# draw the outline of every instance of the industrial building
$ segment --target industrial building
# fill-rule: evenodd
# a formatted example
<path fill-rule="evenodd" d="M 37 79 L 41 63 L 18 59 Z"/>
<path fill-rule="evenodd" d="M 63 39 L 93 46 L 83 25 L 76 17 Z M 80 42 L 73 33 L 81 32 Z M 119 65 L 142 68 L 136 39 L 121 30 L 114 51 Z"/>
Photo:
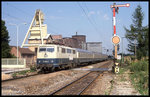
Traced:
<path fill-rule="evenodd" d="M 75 48 L 85 49 L 96 52 L 102 52 L 101 48 L 102 46 L 101 42 L 97 42 L 91 43 L 90 42 L 86 43 L 86 36 L 84 35 L 77 35 L 77 31 L 75 36 L 74 34 L 72 37 L 64 37 L 63 39 L 62 35 L 52 35 L 47 33 L 47 25 L 43 23 L 44 21 L 44 15 L 41 10 L 37 9 L 39 10 L 36 10 L 35 15 L 33 18 L 33 19 L 29 28 L 26 35 L 21 47 L 28 47 L 29 49 L 30 50 L 35 53 L 34 56 L 34 62 L 36 62 L 37 52 L 37 47 L 42 44 L 53 44 L 51 43 L 58 44 L 68 46 Z M 28 42 L 25 41 L 28 40 Z"/>
<path fill-rule="evenodd" d="M 53 42 L 57 42 L 57 43 L 65 45 L 71 47 L 75 48 L 86 49 L 86 36 L 84 35 L 74 35 L 71 37 L 62 37 L 62 35 L 51 35 L 53 39 Z"/>
<path fill-rule="evenodd" d="M 102 53 L 102 42 L 87 42 L 86 45 L 86 50 L 96 52 Z"/>
<path fill-rule="evenodd" d="M 35 58 L 34 60 L 35 52 L 32 51 L 28 48 L 22 48 L 18 47 L 18 58 L 25 58 L 26 60 L 26 66 L 28 67 L 33 64 L 34 64 L 34 63 Z M 15 46 L 10 46 L 11 50 L 10 53 L 15 56 L 17 56 L 17 47 Z"/>

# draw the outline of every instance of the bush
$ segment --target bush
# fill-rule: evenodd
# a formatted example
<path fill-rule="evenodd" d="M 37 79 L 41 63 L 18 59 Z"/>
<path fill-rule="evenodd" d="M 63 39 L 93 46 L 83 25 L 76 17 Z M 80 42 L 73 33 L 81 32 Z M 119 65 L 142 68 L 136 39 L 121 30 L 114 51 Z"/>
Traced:
<path fill-rule="evenodd" d="M 30 71 L 32 72 L 36 71 L 36 66 L 34 65 L 30 65 Z"/>
<path fill-rule="evenodd" d="M 143 61 L 134 62 L 130 64 L 130 68 L 131 72 L 135 72 L 148 71 L 148 61 L 142 60 Z"/>
<path fill-rule="evenodd" d="M 144 95 L 144 94 L 148 94 L 148 87 L 149 89 L 148 85 L 148 81 L 149 75 L 148 76 L 149 67 L 148 60 L 142 60 L 140 61 L 134 62 L 130 64 L 129 68 L 131 72 L 135 72 L 132 74 L 131 73 L 131 77 L 130 75 L 133 85 L 134 83 L 135 88 L 137 88 L 140 93 Z"/>

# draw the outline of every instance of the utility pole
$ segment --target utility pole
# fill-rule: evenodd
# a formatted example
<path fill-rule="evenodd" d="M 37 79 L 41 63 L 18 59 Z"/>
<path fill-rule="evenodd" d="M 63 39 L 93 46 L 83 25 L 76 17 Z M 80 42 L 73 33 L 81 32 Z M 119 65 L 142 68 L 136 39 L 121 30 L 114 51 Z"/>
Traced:
<path fill-rule="evenodd" d="M 117 58 L 117 45 L 119 44 L 120 40 L 119 36 L 116 35 L 116 21 L 115 12 L 117 12 L 118 14 L 119 7 L 129 7 L 130 5 L 130 4 L 116 5 L 116 3 L 114 3 L 114 4 L 110 6 L 113 10 L 113 24 L 114 34 L 112 40 L 113 44 L 114 42 L 115 50 L 115 58 L 114 63 L 115 63 L 114 66 L 115 64 L 114 69 L 115 73 L 118 73 L 119 71 L 119 66 L 118 68 L 119 63 L 115 62 L 115 61 Z"/>
<path fill-rule="evenodd" d="M 126 37 L 121 37 L 122 39 L 122 63 L 124 63 L 123 51 L 123 38 L 124 38 Z"/>
<path fill-rule="evenodd" d="M 9 23 L 9 25 L 12 25 L 16 26 L 17 30 L 17 66 L 18 64 L 18 56 L 19 58 L 18 53 L 18 49 L 19 51 L 18 46 L 18 35 L 19 27 L 21 24 L 15 24 Z M 25 25 L 26 25 L 26 23 L 22 23 Z"/>
<path fill-rule="evenodd" d="M 134 41 L 135 49 L 135 60 L 136 58 L 136 40 Z"/>

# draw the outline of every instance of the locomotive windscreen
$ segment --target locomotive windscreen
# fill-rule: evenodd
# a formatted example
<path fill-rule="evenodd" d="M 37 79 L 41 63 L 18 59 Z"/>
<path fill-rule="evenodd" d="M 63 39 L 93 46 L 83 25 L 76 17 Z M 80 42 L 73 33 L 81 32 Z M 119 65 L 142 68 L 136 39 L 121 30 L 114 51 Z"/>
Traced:
<path fill-rule="evenodd" d="M 54 52 L 54 47 L 47 47 L 43 48 L 45 47 L 40 47 L 39 50 L 39 52 Z"/>

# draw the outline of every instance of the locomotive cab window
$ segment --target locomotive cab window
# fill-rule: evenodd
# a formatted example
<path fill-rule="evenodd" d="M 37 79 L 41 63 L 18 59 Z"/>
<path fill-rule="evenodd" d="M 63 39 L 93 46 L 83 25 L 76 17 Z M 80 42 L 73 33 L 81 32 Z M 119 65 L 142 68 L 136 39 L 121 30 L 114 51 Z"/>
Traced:
<path fill-rule="evenodd" d="M 50 47 L 52 48 L 47 48 L 47 52 L 54 52 L 54 47 Z"/>
<path fill-rule="evenodd" d="M 40 47 L 39 52 L 46 52 L 46 48 L 41 48 Z"/>
<path fill-rule="evenodd" d="M 40 47 L 39 50 L 39 52 L 54 52 L 54 47 L 46 47 L 48 48 L 44 47 Z"/>
<path fill-rule="evenodd" d="M 71 53 L 71 50 L 69 49 L 67 49 L 67 53 Z"/>

